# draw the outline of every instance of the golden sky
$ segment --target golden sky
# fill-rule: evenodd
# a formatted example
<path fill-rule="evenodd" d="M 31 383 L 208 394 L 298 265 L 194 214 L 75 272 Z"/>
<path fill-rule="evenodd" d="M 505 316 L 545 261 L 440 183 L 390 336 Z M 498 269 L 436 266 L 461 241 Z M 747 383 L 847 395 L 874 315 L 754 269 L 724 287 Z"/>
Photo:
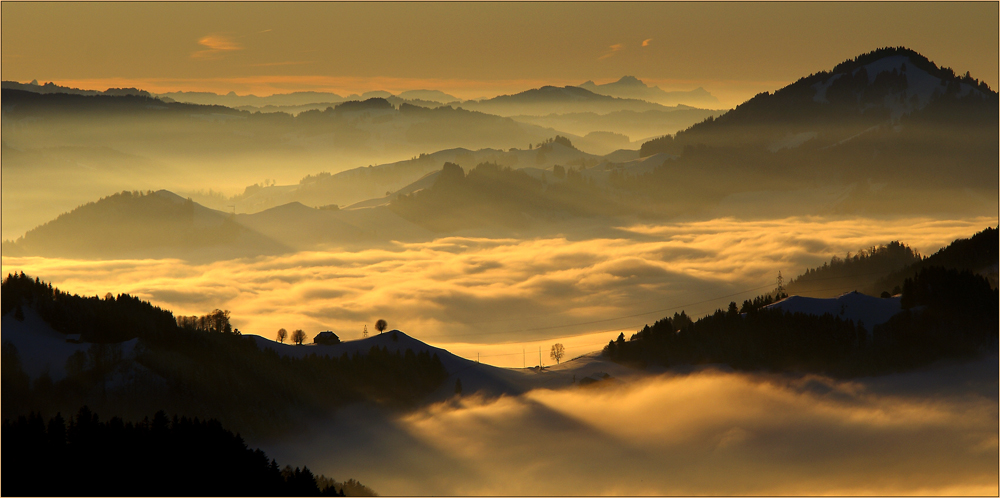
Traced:
<path fill-rule="evenodd" d="M 333 91 L 342 94 L 375 90 L 440 89 L 465 99 L 511 93 L 546 84 L 567 85 L 592 80 L 602 84 L 630 74 L 667 90 L 687 90 L 702 86 L 733 106 L 757 92 L 776 88 L 878 47 L 903 45 L 918 51 L 935 62 L 986 81 L 995 89 L 998 82 L 998 3 L 990 2 L 701 3 L 451 2 L 439 3 L 147 2 L 3 2 L 2 9 L 2 76 L 4 80 L 54 82 L 81 87 L 136 86 L 155 92 L 183 90 L 267 94 L 304 90 Z"/>

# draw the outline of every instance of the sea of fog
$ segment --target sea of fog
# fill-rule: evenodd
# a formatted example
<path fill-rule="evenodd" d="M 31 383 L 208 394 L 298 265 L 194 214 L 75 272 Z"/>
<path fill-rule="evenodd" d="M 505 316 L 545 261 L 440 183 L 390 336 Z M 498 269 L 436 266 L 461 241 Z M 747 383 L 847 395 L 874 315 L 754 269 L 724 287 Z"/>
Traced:
<path fill-rule="evenodd" d="M 821 377 L 738 373 L 709 368 L 686 374 L 664 374 L 610 387 L 531 391 L 524 395 L 485 399 L 474 396 L 458 398 L 396 416 L 368 406 L 355 406 L 292 429 L 285 439 L 256 442 L 281 463 L 308 464 L 313 471 L 340 479 L 355 478 L 384 495 L 513 495 L 517 496 L 638 495 L 996 495 L 998 491 L 998 435 L 997 356 L 968 363 L 944 363 L 909 373 L 841 381 Z"/>
<path fill-rule="evenodd" d="M 278 328 L 305 330 L 310 338 L 320 331 L 332 330 L 344 340 L 357 339 L 380 318 L 413 337 L 468 358 L 500 366 L 518 367 L 550 362 L 547 352 L 554 341 L 565 344 L 568 359 L 598 349 L 624 331 L 627 337 L 644 325 L 682 310 L 697 317 L 774 289 L 779 270 L 786 280 L 839 255 L 898 239 L 927 256 L 952 241 L 997 224 L 996 217 L 949 220 L 918 218 L 890 219 L 801 217 L 749 222 L 730 218 L 652 225 L 630 225 L 592 238 L 554 235 L 522 239 L 447 236 L 427 243 L 397 243 L 370 250 L 330 250 L 198 264 L 177 260 L 129 260 L 91 261 L 29 257 L 3 257 L 3 273 L 24 271 L 68 292 L 89 295 L 130 293 L 180 315 L 203 315 L 217 308 L 231 310 L 233 324 L 244 333 L 273 338 Z"/>

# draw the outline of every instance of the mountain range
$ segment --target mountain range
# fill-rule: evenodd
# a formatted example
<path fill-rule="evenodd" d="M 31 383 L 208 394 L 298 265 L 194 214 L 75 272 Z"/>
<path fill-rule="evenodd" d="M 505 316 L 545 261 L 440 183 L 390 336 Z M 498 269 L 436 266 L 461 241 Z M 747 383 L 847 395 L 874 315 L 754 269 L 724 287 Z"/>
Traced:
<path fill-rule="evenodd" d="M 886 48 L 867 53 L 771 93 L 766 92 L 717 117 L 710 117 L 684 130 L 644 143 L 638 154 L 626 151 L 600 156 L 580 151 L 575 135 L 536 139 L 545 131 L 494 115 L 447 107 L 430 109 L 402 103 L 397 109 L 381 97 L 344 103 L 326 110 L 281 117 L 218 108 L 217 119 L 229 119 L 230 127 L 208 126 L 222 142 L 234 128 L 252 133 L 238 142 L 252 151 L 264 141 L 252 134 L 264 126 L 295 132 L 298 144 L 313 143 L 318 147 L 359 142 L 377 133 L 383 141 L 408 122 L 405 139 L 441 147 L 438 153 L 414 155 L 411 159 L 339 172 L 305 175 L 297 185 L 252 185 L 235 197 L 197 197 L 214 207 L 253 213 L 291 203 L 302 204 L 269 213 L 270 226 L 294 225 L 298 216 L 328 217 L 379 216 L 389 231 L 399 227 L 401 237 L 426 237 L 433 232 L 485 228 L 523 229 L 581 217 L 600 223 L 600 216 L 672 217 L 680 214 L 724 216 L 797 216 L 808 214 L 927 215 L 931 214 L 994 215 L 998 199 L 998 94 L 983 83 L 938 66 L 908 48 Z M 128 115 L 179 115 L 206 108 L 187 104 L 164 104 L 161 110 L 150 97 L 41 95 L 5 89 L 5 125 L 75 106 L 91 116 L 112 109 L 128 109 Z M 576 87 L 547 87 L 482 102 L 491 105 L 548 105 L 557 101 L 595 103 L 641 102 L 602 96 Z M 8 246 L 22 254 L 67 244 L 81 229 L 69 229 L 71 217 Z M 445 139 L 466 144 L 495 133 L 528 143 L 528 148 L 448 148 Z M 466 180 L 438 189 L 448 162 Z M 338 243 L 339 236 L 304 236 L 309 244 Z M 337 207 L 336 212 L 314 213 L 319 207 Z M 274 240 L 295 240 L 287 230 Z M 100 104 L 102 99 L 117 99 L 111 107 Z M 462 223 L 447 221 L 461 212 Z M 274 233 L 245 219 L 264 233 Z"/>
<path fill-rule="evenodd" d="M 637 99 L 644 100 L 670 106 L 680 105 L 710 109 L 715 109 L 722 106 L 717 98 L 701 87 L 688 91 L 665 91 L 656 86 L 650 86 L 633 76 L 625 76 L 616 81 L 599 85 L 590 80 L 578 86 L 598 94 L 622 98 Z"/>

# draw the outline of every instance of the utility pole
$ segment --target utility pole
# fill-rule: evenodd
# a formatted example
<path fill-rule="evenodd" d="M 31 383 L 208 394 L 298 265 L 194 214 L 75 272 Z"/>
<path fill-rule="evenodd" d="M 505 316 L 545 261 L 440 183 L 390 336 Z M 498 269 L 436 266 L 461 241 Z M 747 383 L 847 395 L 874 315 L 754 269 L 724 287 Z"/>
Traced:
<path fill-rule="evenodd" d="M 522 348 L 523 362 L 522 368 L 526 368 L 526 357 L 525 348 Z"/>
<path fill-rule="evenodd" d="M 780 270 L 779 269 L 777 280 L 777 292 L 779 295 L 784 293 L 783 280 Z"/>
<path fill-rule="evenodd" d="M 541 371 L 542 364 L 541 355 L 541 350 L 539 345 L 539 371 Z"/>

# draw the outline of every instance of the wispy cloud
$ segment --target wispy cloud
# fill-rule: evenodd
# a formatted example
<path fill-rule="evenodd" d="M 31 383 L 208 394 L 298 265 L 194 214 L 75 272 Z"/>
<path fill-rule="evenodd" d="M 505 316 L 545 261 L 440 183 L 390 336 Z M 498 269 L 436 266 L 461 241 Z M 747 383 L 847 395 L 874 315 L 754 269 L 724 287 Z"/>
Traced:
<path fill-rule="evenodd" d="M 224 53 L 241 50 L 244 48 L 230 37 L 223 35 L 208 35 L 198 40 L 199 44 L 208 48 L 192 53 L 191 57 L 195 59 L 214 60 L 220 58 Z"/>
<path fill-rule="evenodd" d="M 624 49 L 624 44 L 619 43 L 610 46 L 608 51 L 607 51 L 597 59 L 602 60 L 608 58 L 614 55 L 618 52 Z"/>
<path fill-rule="evenodd" d="M 262 67 L 285 66 L 301 65 L 312 64 L 316 61 L 283 61 L 282 62 L 278 62 L 258 63 L 248 65 L 254 67 Z"/>
<path fill-rule="evenodd" d="M 641 46 L 644 47 L 646 47 L 650 45 L 652 41 L 652 39 L 646 39 L 642 42 Z"/>

